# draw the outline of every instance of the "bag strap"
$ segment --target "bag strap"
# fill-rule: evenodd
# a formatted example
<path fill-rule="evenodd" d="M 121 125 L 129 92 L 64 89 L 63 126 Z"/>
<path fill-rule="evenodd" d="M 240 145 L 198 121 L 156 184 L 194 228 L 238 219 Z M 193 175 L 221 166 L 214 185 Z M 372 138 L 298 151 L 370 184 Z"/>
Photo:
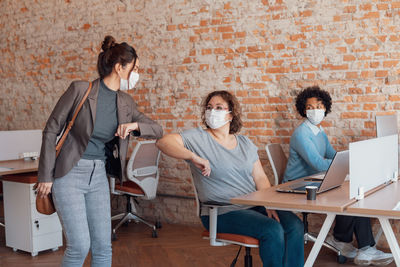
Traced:
<path fill-rule="evenodd" d="M 89 86 L 83 98 L 79 104 L 71 120 L 68 124 L 62 136 L 56 146 L 56 157 L 58 156 L 65 141 L 68 134 L 72 127 L 79 112 L 87 98 L 91 90 L 92 86 L 92 82 L 89 82 Z"/>

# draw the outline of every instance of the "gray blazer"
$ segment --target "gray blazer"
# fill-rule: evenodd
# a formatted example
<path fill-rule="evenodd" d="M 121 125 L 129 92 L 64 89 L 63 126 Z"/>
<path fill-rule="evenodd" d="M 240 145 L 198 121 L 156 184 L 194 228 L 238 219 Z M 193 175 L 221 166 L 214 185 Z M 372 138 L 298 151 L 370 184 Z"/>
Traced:
<path fill-rule="evenodd" d="M 38 178 L 39 182 L 52 182 L 56 178 L 66 175 L 76 164 L 80 159 L 86 149 L 89 140 L 94 129 L 94 124 L 96 116 L 96 108 L 100 79 L 96 79 L 93 83 L 91 91 L 81 109 L 72 128 L 69 133 L 61 150 L 57 158 L 55 147 L 57 138 L 61 133 L 66 125 L 71 119 L 76 109 L 84 95 L 89 85 L 88 81 L 74 81 L 60 98 L 52 112 L 46 124 L 43 134 L 38 173 Z M 161 126 L 137 110 L 136 104 L 130 95 L 122 91 L 118 91 L 117 98 L 118 123 L 121 124 L 125 123 L 138 122 L 140 132 L 134 132 L 134 135 L 144 138 L 161 138 L 163 133 Z M 118 138 L 118 152 L 120 165 L 119 168 L 119 178 L 126 181 L 125 167 L 128 147 L 129 137 L 125 139 Z"/>

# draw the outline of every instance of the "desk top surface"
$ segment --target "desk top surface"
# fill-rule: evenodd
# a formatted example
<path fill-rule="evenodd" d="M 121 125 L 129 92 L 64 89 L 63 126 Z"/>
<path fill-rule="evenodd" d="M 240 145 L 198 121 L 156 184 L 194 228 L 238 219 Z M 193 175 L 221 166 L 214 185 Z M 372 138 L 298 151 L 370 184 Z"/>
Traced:
<path fill-rule="evenodd" d="M 37 171 L 38 169 L 39 160 L 31 160 L 17 159 L 19 160 L 14 160 L 0 161 L 0 175 L 15 174 L 21 173 L 32 172 Z"/>
<path fill-rule="evenodd" d="M 306 194 L 286 193 L 277 192 L 274 187 L 258 191 L 242 196 L 231 199 L 231 202 L 235 204 L 253 205 L 266 206 L 275 209 L 284 209 L 315 212 L 343 212 L 347 206 L 352 204 L 357 200 L 349 199 L 349 182 L 347 181 L 340 187 L 318 194 L 317 195 L 316 200 L 306 200 Z"/>
<path fill-rule="evenodd" d="M 400 205 L 394 210 L 400 200 L 400 181 L 397 182 L 393 183 L 386 186 L 369 195 L 363 199 L 356 202 L 346 208 L 346 211 L 350 213 L 371 215 L 370 214 L 400 218 Z"/>

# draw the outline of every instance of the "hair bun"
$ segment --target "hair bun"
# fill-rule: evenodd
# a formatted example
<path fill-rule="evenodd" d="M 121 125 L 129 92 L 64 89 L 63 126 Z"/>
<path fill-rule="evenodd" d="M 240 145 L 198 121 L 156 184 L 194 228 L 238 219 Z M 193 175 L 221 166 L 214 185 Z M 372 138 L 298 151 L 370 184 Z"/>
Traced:
<path fill-rule="evenodd" d="M 113 37 L 109 35 L 105 37 L 101 47 L 103 51 L 106 51 L 116 45 L 116 41 L 115 41 L 114 37 Z"/>

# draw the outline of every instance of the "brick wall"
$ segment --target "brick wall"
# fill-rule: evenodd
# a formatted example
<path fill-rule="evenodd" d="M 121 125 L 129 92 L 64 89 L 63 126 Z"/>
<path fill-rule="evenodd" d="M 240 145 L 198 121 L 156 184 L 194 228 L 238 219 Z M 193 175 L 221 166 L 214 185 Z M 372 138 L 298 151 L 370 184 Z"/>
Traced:
<path fill-rule="evenodd" d="M 272 176 L 264 150 L 265 143 L 282 142 L 287 152 L 290 135 L 300 121 L 294 110 L 293 99 L 301 87 L 317 84 L 331 93 L 334 102 L 332 110 L 323 124 L 335 149 L 346 149 L 349 142 L 375 136 L 374 115 L 395 112 L 400 108 L 400 96 L 397 89 L 399 84 L 400 2 L 380 0 L 365 1 L 361 0 L 303 1 L 298 0 L 220 1 L 157 1 L 153 0 L 87 1 L 43 1 L 0 1 L 1 58 L 0 63 L 1 92 L 0 97 L 0 130 L 42 128 L 57 99 L 73 79 L 96 79 L 96 62 L 100 44 L 106 34 L 111 34 L 119 41 L 127 41 L 136 47 L 141 60 L 140 81 L 136 89 L 130 92 L 144 112 L 161 123 L 167 133 L 199 126 L 200 99 L 212 90 L 228 89 L 237 96 L 242 104 L 245 125 L 241 133 L 249 136 L 259 148 L 259 153 L 268 175 Z M 161 163 L 161 178 L 158 192 L 164 196 L 149 204 L 159 208 L 159 214 L 167 221 L 190 223 L 198 220 L 193 213 L 193 200 L 180 198 L 174 199 L 167 195 L 193 196 L 187 167 L 184 162 L 163 156 Z"/>

